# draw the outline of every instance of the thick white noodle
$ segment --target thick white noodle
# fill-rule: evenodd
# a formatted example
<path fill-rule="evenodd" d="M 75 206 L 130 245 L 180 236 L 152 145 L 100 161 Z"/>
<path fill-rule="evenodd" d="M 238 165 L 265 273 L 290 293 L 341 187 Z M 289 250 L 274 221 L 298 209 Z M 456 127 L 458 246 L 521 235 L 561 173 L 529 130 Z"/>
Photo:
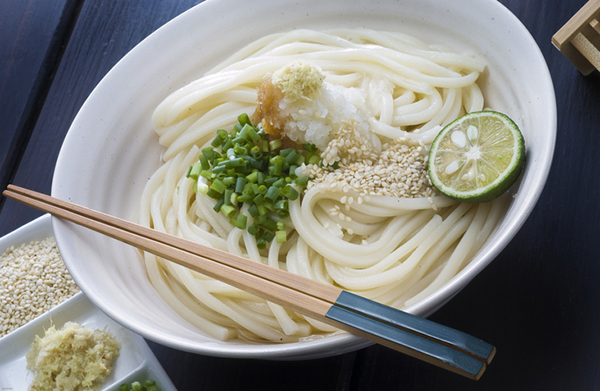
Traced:
<path fill-rule="evenodd" d="M 290 219 L 286 223 L 289 240 L 284 244 L 273 243 L 265 250 L 258 249 L 255 238 L 246 231 L 233 227 L 227 218 L 213 210 L 214 200 L 192 190 L 193 182 L 185 177 L 189 165 L 196 161 L 201 149 L 209 144 L 219 128 L 230 129 L 243 111 L 251 115 L 256 106 L 257 88 L 269 74 L 286 65 L 299 60 L 311 63 L 321 68 L 327 82 L 362 91 L 368 111 L 370 129 L 384 143 L 403 137 L 428 147 L 443 126 L 464 113 L 483 110 L 483 96 L 476 82 L 486 63 L 472 54 L 460 54 L 426 44 L 406 34 L 359 29 L 340 29 L 326 33 L 302 29 L 265 37 L 243 48 L 201 78 L 172 93 L 156 109 L 152 117 L 161 146 L 165 146 L 164 163 L 149 180 L 140 202 L 139 223 L 319 281 L 337 286 L 398 308 L 404 308 L 430 295 L 463 269 L 484 244 L 500 220 L 505 209 L 505 202 L 500 200 L 484 205 L 459 204 L 447 197 L 405 198 L 360 195 L 355 190 L 327 183 L 312 186 L 301 198 L 290 203 Z M 252 342 L 288 342 L 308 340 L 336 332 L 335 328 L 294 313 L 282 307 L 149 254 L 143 256 L 150 281 L 164 301 L 186 320 L 212 337 L 221 340 L 237 338 Z M 343 206 L 345 219 L 331 211 Z M 245 206 L 241 211 L 253 222 Z M 351 205 L 345 205 L 343 200 L 353 198 Z"/>

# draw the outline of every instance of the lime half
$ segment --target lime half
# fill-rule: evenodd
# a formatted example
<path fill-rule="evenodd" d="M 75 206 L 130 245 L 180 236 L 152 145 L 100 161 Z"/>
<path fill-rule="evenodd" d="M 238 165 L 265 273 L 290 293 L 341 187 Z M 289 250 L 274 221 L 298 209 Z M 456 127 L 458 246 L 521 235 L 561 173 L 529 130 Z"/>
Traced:
<path fill-rule="evenodd" d="M 431 146 L 428 163 L 428 173 L 432 183 L 440 192 L 452 198 L 465 202 L 486 202 L 494 199 L 506 192 L 517 179 L 524 165 L 525 157 L 524 139 L 517 125 L 504 114 L 492 111 L 481 111 L 467 114 L 448 124 L 437 136 Z"/>

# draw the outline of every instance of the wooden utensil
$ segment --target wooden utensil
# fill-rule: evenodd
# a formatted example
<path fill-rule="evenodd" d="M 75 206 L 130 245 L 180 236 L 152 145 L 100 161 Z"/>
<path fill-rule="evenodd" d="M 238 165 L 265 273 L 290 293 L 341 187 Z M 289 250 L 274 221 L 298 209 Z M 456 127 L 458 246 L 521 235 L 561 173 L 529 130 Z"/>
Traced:
<path fill-rule="evenodd" d="M 232 254 L 164 233 L 112 216 L 10 184 L 3 195 L 124 242 L 221 281 L 312 318 L 432 364 L 475 380 L 479 379 L 494 356 L 496 350 L 494 346 L 464 333 L 364 298 L 336 287 L 324 284 Z"/>
<path fill-rule="evenodd" d="M 588 75 L 595 69 L 600 70 L 600 0 L 589 0 L 552 38 L 552 43 L 558 49 L 572 62 L 583 75 Z"/>

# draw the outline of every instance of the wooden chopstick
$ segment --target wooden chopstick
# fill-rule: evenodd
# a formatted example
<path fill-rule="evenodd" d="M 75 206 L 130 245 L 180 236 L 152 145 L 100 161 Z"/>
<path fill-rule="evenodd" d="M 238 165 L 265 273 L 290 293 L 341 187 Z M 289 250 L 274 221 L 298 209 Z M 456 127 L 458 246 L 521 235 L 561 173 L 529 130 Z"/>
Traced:
<path fill-rule="evenodd" d="M 312 318 L 440 367 L 476 380 L 480 378 L 495 354 L 495 349 L 492 345 L 464 333 L 366 299 L 333 286 L 327 285 L 222 251 L 196 243 L 77 205 L 10 184 L 3 195 L 124 242 L 221 281 Z"/>

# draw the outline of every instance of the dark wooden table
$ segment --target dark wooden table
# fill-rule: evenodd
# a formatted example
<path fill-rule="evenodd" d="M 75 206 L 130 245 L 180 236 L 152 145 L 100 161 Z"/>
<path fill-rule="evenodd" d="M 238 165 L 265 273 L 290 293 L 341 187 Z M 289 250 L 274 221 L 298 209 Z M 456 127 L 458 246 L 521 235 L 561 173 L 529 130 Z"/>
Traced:
<path fill-rule="evenodd" d="M 585 78 L 551 45 L 551 37 L 587 0 L 501 0 L 532 32 L 548 63 L 555 87 L 558 109 L 558 136 L 552 169 L 544 191 L 534 211 L 516 237 L 497 259 L 454 299 L 431 317 L 435 321 L 470 333 L 496 345 L 499 353 L 480 381 L 474 382 L 377 346 L 339 356 L 317 360 L 288 362 L 222 359 L 181 352 L 150 342 L 151 347 L 179 390 L 591 390 L 600 390 L 600 179 L 600 76 L 597 72 Z M 119 59 L 153 31 L 177 15 L 195 5 L 199 0 L 144 1 L 140 0 L 0 0 L 0 188 L 12 183 L 49 194 L 54 166 L 64 137 L 73 118 L 92 89 Z M 37 210 L 0 198 L 0 236 L 41 215 Z"/>

